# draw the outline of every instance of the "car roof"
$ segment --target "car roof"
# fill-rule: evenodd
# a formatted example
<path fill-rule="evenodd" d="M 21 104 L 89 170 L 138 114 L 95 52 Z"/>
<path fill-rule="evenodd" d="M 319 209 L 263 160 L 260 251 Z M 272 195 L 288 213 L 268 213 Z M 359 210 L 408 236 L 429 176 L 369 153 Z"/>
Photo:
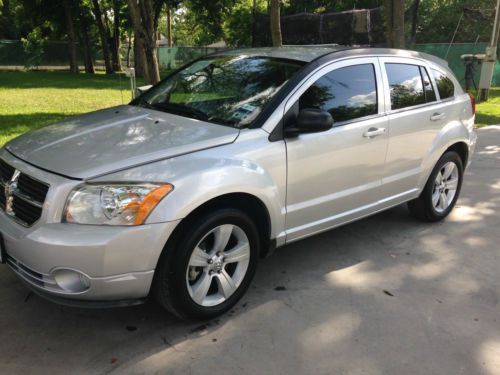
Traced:
<path fill-rule="evenodd" d="M 217 52 L 216 55 L 236 55 L 259 56 L 277 58 L 281 58 L 305 62 L 309 62 L 317 58 L 327 54 L 345 49 L 350 47 L 331 45 L 320 46 L 317 45 L 313 46 L 294 46 L 272 47 L 247 48 L 233 49 Z"/>
<path fill-rule="evenodd" d="M 446 68 L 449 64 L 444 60 L 435 56 L 415 51 L 399 49 L 364 47 L 354 47 L 338 45 L 311 45 L 309 46 L 294 46 L 272 47 L 246 48 L 226 50 L 214 53 L 217 55 L 236 55 L 261 56 L 294 60 L 301 61 L 307 63 L 312 61 L 320 57 L 331 54 L 333 59 L 337 59 L 361 56 L 381 56 L 408 57 L 419 58 L 431 61 Z"/>

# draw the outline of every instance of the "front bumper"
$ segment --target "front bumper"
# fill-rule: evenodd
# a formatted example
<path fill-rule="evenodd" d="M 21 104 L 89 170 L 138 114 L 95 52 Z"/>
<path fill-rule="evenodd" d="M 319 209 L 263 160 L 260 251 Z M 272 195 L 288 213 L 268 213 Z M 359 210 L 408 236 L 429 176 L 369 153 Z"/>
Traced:
<path fill-rule="evenodd" d="M 156 264 L 168 238 L 176 226 L 178 222 L 173 222 L 143 225 L 135 227 L 111 227 L 57 223 L 37 225 L 31 228 L 22 227 L 0 211 L 0 232 L 3 236 L 7 257 L 7 265 L 35 291 L 58 302 L 85 301 L 95 304 L 143 299 L 149 294 Z M 67 282 L 66 273 L 75 278 Z"/>

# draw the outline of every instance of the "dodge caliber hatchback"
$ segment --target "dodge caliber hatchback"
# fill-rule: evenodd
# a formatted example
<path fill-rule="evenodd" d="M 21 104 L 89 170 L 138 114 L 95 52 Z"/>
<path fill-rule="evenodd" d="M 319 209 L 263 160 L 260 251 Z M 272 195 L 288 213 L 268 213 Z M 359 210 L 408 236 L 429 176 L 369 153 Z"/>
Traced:
<path fill-rule="evenodd" d="M 227 311 L 243 296 L 251 281 L 260 257 L 281 246 L 406 202 L 412 214 L 425 221 L 443 220 L 453 208 L 460 193 L 464 170 L 475 147 L 473 99 L 463 91 L 443 60 L 416 52 L 383 49 L 311 48 L 248 49 L 224 52 L 201 58 L 177 71 L 128 104 L 80 116 L 28 133 L 8 143 L 0 152 L 0 234 L 1 258 L 33 291 L 56 302 L 86 306 L 134 305 L 153 295 L 167 310 L 185 319 L 207 319 Z"/>

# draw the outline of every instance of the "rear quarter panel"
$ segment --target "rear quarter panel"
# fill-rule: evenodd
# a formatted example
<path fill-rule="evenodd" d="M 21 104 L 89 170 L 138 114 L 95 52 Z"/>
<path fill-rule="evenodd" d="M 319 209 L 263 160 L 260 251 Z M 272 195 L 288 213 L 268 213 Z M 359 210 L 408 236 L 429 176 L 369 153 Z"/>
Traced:
<path fill-rule="evenodd" d="M 439 159 L 448 148 L 454 144 L 460 142 L 464 142 L 470 149 L 473 132 L 474 118 L 469 95 L 464 92 L 460 93 L 451 100 L 445 101 L 436 106 L 436 110 L 446 112 L 447 116 L 443 125 L 434 137 L 423 159 L 421 167 L 421 172 L 418 184 L 419 189 L 422 190 L 432 170 Z"/>

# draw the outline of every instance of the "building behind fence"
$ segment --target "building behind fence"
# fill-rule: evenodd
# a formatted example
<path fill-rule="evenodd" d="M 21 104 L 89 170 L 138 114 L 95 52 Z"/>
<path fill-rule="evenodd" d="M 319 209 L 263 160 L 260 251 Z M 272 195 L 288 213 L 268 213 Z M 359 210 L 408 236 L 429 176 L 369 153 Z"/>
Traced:
<path fill-rule="evenodd" d="M 486 45 L 486 43 L 456 43 L 451 45 L 444 43 L 434 43 L 430 44 L 417 44 L 415 50 L 425 52 L 446 59 L 449 65 L 464 86 L 464 80 L 465 70 L 463 62 L 459 57 L 464 54 L 471 54 L 484 53 Z M 164 69 L 174 69 L 194 59 L 209 54 L 218 50 L 217 48 L 207 47 L 173 47 L 171 48 L 162 46 L 158 48 L 158 56 L 160 67 Z M 18 68 L 22 68 L 25 64 L 27 57 L 25 54 L 21 41 L 10 41 L 0 40 L 0 67 Z M 48 42 L 44 49 L 40 64 L 40 68 L 64 68 L 68 66 L 68 50 L 66 42 Z M 495 72 L 493 79 L 493 86 L 500 86 L 500 63 L 496 63 Z M 96 49 L 93 53 L 97 68 L 104 65 L 102 59 L 102 53 Z M 123 67 L 127 65 L 128 48 L 126 45 L 122 47 L 121 54 L 123 62 Z M 476 84 L 479 82 L 480 66 L 478 66 L 475 75 L 475 80 Z M 82 55 L 78 54 L 79 65 L 83 66 Z M 130 54 L 130 62 L 133 67 L 133 51 Z M 364 38 L 368 38 L 368 34 L 364 34 Z"/>

